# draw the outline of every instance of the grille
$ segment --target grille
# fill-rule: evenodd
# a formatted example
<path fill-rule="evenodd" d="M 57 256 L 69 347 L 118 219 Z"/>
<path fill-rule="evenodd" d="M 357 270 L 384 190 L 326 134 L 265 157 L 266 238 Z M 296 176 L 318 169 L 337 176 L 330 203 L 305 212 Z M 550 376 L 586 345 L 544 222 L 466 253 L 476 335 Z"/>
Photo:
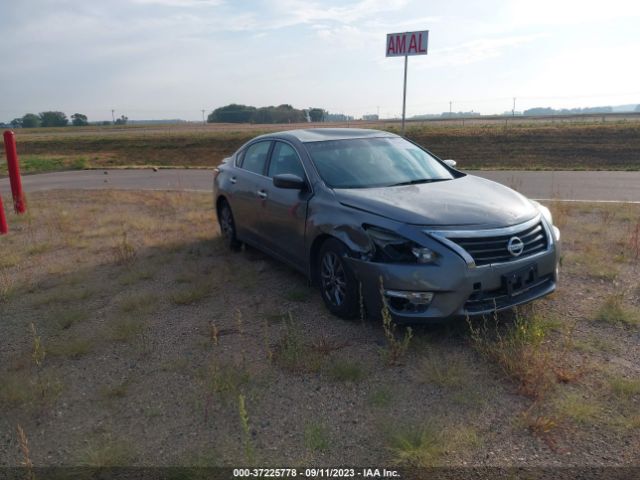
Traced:
<path fill-rule="evenodd" d="M 480 266 L 495 263 L 502 263 L 524 258 L 543 251 L 547 249 L 548 245 L 548 239 L 544 228 L 541 222 L 533 226 L 512 234 L 496 236 L 463 238 L 447 237 L 452 241 L 456 243 L 470 254 L 474 260 L 476 265 Z M 507 246 L 510 239 L 515 236 L 523 242 L 524 246 L 522 253 L 518 256 L 514 256 L 508 251 Z"/>

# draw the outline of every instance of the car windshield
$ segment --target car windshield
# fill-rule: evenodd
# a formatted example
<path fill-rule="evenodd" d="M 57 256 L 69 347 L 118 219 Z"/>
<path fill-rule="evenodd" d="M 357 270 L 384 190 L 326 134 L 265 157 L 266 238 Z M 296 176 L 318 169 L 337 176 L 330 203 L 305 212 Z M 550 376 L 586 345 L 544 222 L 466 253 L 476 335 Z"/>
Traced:
<path fill-rule="evenodd" d="M 337 189 L 389 187 L 447 180 L 454 178 L 450 172 L 432 156 L 412 143 L 398 137 L 389 138 L 369 138 L 337 140 L 304 143 L 320 175 L 328 187 Z"/>

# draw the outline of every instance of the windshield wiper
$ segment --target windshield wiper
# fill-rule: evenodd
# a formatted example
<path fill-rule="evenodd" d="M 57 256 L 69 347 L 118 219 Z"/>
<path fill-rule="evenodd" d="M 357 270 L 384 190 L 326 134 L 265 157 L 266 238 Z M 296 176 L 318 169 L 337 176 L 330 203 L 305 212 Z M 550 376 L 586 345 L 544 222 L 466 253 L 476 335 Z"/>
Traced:
<path fill-rule="evenodd" d="M 424 178 L 426 179 L 417 179 L 399 183 L 388 185 L 390 187 L 400 186 L 411 185 L 426 183 L 431 183 L 441 181 L 450 180 L 448 179 L 443 178 L 433 179 L 428 179 Z"/>

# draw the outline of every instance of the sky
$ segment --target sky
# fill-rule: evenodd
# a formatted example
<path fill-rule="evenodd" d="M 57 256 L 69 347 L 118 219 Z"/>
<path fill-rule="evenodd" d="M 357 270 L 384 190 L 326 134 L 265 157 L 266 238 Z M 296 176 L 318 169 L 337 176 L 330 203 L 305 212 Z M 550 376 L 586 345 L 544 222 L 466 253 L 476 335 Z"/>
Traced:
<path fill-rule="evenodd" d="M 385 58 L 386 33 L 429 30 L 428 54 L 408 58 L 407 116 L 450 111 L 474 111 L 489 115 L 512 110 L 514 96 L 518 111 L 534 107 L 569 108 L 640 103 L 640 2 L 617 0 L 489 0 L 475 1 L 437 0 L 365 0 L 335 1 L 301 0 L 23 0 L 3 2 L 0 14 L 0 121 L 48 110 L 87 114 L 90 121 L 111 119 L 112 110 L 131 119 L 202 119 L 202 113 L 230 103 L 264 106 L 288 103 L 297 108 L 317 107 L 354 116 L 379 113 L 383 117 L 399 116 L 402 109 L 403 58 Z"/>

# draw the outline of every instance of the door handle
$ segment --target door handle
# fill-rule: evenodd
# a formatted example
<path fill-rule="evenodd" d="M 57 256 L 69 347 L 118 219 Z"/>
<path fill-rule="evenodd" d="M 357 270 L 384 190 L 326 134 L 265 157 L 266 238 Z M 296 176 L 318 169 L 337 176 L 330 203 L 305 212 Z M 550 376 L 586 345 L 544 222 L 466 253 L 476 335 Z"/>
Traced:
<path fill-rule="evenodd" d="M 235 176 L 233 177 L 231 177 L 229 181 L 231 182 L 229 183 L 236 184 L 237 180 Z"/>
<path fill-rule="evenodd" d="M 264 200 L 265 199 L 268 197 L 268 193 L 263 190 L 259 190 L 257 193 L 258 197 L 259 197 Z"/>

